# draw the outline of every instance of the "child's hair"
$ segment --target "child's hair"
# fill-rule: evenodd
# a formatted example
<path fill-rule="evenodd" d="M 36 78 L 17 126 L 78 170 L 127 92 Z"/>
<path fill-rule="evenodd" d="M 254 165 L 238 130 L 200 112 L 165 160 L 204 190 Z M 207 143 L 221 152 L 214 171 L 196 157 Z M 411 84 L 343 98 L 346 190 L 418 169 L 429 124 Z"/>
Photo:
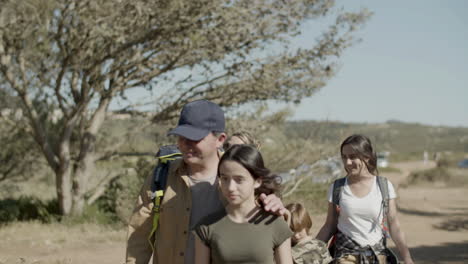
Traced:
<path fill-rule="evenodd" d="M 221 164 L 226 161 L 234 161 L 238 163 L 248 170 L 254 179 L 261 179 L 262 182 L 260 187 L 255 190 L 255 195 L 257 196 L 263 193 L 267 195 L 271 194 L 275 194 L 279 197 L 279 192 L 281 181 L 281 177 L 271 173 L 270 170 L 265 167 L 263 159 L 261 154 L 254 146 L 250 145 L 233 145 L 223 154 L 220 160 L 218 167 L 218 175 L 220 175 L 219 170 Z"/>
<path fill-rule="evenodd" d="M 260 144 L 250 132 L 243 130 L 234 133 L 226 140 L 223 146 L 224 150 L 226 150 L 233 146 L 230 144 L 230 140 L 232 137 L 236 137 L 240 139 L 244 144 L 252 145 L 258 149 L 260 149 Z"/>
<path fill-rule="evenodd" d="M 295 232 L 299 232 L 305 228 L 308 234 L 312 226 L 312 220 L 309 214 L 303 205 L 299 203 L 291 203 L 286 206 L 286 209 L 290 210 L 291 215 L 290 228 Z"/>

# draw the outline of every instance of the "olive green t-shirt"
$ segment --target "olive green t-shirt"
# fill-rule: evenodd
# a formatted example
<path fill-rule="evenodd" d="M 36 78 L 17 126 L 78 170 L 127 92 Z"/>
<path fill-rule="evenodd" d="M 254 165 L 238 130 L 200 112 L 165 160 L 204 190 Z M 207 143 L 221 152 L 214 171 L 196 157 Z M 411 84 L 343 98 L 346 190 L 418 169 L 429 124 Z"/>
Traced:
<path fill-rule="evenodd" d="M 245 264 L 250 263 L 259 263 L 270 264 L 274 263 L 274 250 L 293 234 L 288 225 L 283 218 L 261 211 L 254 216 L 250 222 L 246 223 L 235 223 L 227 216 L 224 210 L 210 215 L 201 221 L 201 223 L 195 230 L 196 233 L 205 244 L 211 249 L 212 264 L 231 263 L 241 263 Z"/>

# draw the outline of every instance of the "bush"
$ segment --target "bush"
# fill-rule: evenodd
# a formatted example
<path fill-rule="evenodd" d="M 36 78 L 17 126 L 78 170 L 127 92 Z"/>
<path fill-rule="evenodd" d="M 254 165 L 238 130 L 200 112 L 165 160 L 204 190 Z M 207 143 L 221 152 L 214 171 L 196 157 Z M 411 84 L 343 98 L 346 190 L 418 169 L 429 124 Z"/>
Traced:
<path fill-rule="evenodd" d="M 60 218 L 58 203 L 56 199 L 45 202 L 42 201 L 37 198 L 29 196 L 22 196 L 17 199 L 10 199 L 0 200 L 0 208 L 3 208 L 0 212 L 0 222 L 1 224 L 17 221 L 26 221 L 37 220 L 44 223 L 49 223 L 55 220 L 59 220 Z"/>
<path fill-rule="evenodd" d="M 96 203 L 85 207 L 83 213 L 79 216 L 70 216 L 62 218 L 62 223 L 66 225 L 76 225 L 80 224 L 93 223 L 103 225 L 113 225 L 119 223 L 118 219 L 114 213 L 103 209 L 99 203 Z"/>
<path fill-rule="evenodd" d="M 155 161 L 145 158 L 140 158 L 135 166 L 136 174 L 123 175 L 114 179 L 110 184 L 103 196 L 96 201 L 97 209 L 99 209 L 110 216 L 113 221 L 127 222 L 133 209 L 137 196 L 142 185 L 147 176 L 151 173 L 155 165 Z"/>
<path fill-rule="evenodd" d="M 440 159 L 436 162 L 436 166 L 439 168 L 448 168 L 450 164 L 450 161 L 448 159 L 444 158 L 441 159 Z"/>
<path fill-rule="evenodd" d="M 379 173 L 402 173 L 402 172 L 399 168 L 391 167 L 379 167 L 378 169 Z"/>
<path fill-rule="evenodd" d="M 408 180 L 407 180 L 409 184 L 424 183 L 445 182 L 449 182 L 451 175 L 450 171 L 445 167 L 437 167 L 435 168 L 421 171 L 413 172 L 409 175 Z"/>
<path fill-rule="evenodd" d="M 313 183 L 309 177 L 307 180 L 303 182 L 295 192 L 289 196 L 284 198 L 282 203 L 286 204 L 294 202 L 302 203 L 306 208 L 311 215 L 320 214 L 326 213 L 328 208 L 327 194 L 329 183 Z"/>

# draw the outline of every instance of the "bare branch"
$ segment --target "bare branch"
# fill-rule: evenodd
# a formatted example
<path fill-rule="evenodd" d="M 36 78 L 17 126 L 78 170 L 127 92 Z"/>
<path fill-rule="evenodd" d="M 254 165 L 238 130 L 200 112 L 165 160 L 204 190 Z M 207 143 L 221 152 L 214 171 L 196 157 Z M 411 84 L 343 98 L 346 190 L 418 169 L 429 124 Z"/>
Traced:
<path fill-rule="evenodd" d="M 120 173 L 116 173 L 108 172 L 106 176 L 97 184 L 93 190 L 89 191 L 87 195 L 85 196 L 89 196 L 86 203 L 89 205 L 93 204 L 98 198 L 102 196 L 107 189 L 107 185 L 114 179 L 122 175 Z"/>
<path fill-rule="evenodd" d="M 18 94 L 27 112 L 28 119 L 31 125 L 36 142 L 38 143 L 48 162 L 51 168 L 55 171 L 58 169 L 59 165 L 57 158 L 52 148 L 49 140 L 46 135 L 44 128 L 40 122 L 38 116 L 37 112 L 35 111 L 31 101 L 28 97 L 27 91 L 26 87 L 21 87 L 15 80 L 12 75 L 11 71 L 7 70 L 9 68 L 5 65 L 1 65 L 1 70 L 7 81 L 10 85 Z"/>
<path fill-rule="evenodd" d="M 292 188 L 287 191 L 287 192 L 282 195 L 285 198 L 289 196 L 295 192 L 295 191 L 303 181 L 304 181 L 305 177 L 303 177 L 301 178 L 295 182 L 295 183 Z"/>
<path fill-rule="evenodd" d="M 63 114 L 67 119 L 68 117 L 68 112 L 66 107 L 64 104 L 64 99 L 60 91 L 61 90 L 62 82 L 64 76 L 68 65 L 69 58 L 68 56 L 64 58 L 64 59 L 60 66 L 60 71 L 55 82 L 55 94 L 57 98 L 59 105 L 60 108 Z"/>

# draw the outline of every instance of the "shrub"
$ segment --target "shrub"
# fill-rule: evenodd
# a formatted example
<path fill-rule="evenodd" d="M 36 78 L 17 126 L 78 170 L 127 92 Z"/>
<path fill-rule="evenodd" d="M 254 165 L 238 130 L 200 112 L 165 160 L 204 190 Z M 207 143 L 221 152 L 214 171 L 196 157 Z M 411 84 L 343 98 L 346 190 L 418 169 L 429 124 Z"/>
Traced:
<path fill-rule="evenodd" d="M 436 166 L 439 168 L 448 168 L 450 164 L 449 160 L 445 158 L 441 158 L 443 159 L 439 159 L 436 163 Z"/>
<path fill-rule="evenodd" d="M 378 169 L 379 173 L 402 173 L 402 172 L 399 168 L 391 167 L 379 167 Z"/>
<path fill-rule="evenodd" d="M 408 184 L 424 183 L 445 182 L 449 182 L 450 178 L 451 178 L 451 174 L 447 168 L 445 167 L 437 167 L 435 168 L 421 171 L 413 172 L 409 175 L 408 180 Z"/>
<path fill-rule="evenodd" d="M 59 212 L 58 203 L 56 199 L 44 202 L 39 199 L 35 197 L 27 196 L 22 196 L 17 199 L 10 199 L 0 200 L 0 208 L 3 208 L 0 212 L 0 223 L 7 223 L 15 221 L 26 221 L 37 220 L 44 223 L 49 223 L 55 220 L 60 220 Z"/>
<path fill-rule="evenodd" d="M 96 203 L 85 207 L 83 213 L 79 216 L 69 216 L 62 218 L 62 223 L 66 225 L 73 225 L 89 223 L 93 223 L 101 225 L 111 225 L 119 223 L 118 219 L 114 213 L 103 209 L 99 203 Z"/>
<path fill-rule="evenodd" d="M 329 183 L 313 183 L 311 179 L 309 178 L 301 183 L 299 187 L 294 193 L 289 196 L 284 198 L 283 202 L 285 205 L 292 202 L 298 202 L 303 204 L 311 215 L 326 213 L 328 208 L 327 194 Z"/>
<path fill-rule="evenodd" d="M 128 220 L 135 203 L 136 198 L 143 183 L 146 178 L 152 171 L 156 162 L 146 158 L 140 158 L 135 166 L 136 174 L 126 174 L 116 178 L 110 183 L 108 188 L 102 197 L 99 198 L 96 203 L 98 208 L 106 214 L 112 215 L 112 219 L 126 223 Z"/>

